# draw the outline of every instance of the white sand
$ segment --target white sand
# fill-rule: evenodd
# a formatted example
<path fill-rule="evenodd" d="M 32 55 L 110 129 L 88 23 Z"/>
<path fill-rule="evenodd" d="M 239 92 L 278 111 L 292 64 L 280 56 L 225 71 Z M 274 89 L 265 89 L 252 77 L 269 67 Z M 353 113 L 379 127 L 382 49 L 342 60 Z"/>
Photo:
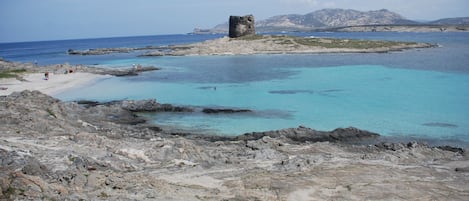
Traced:
<path fill-rule="evenodd" d="M 0 95 L 8 95 L 15 92 L 26 90 L 30 90 L 32 91 L 37 90 L 49 95 L 54 95 L 69 89 L 86 85 L 97 81 L 97 80 L 110 77 L 109 75 L 100 75 L 88 73 L 82 73 L 60 74 L 49 74 L 49 80 L 44 80 L 44 73 L 34 73 L 32 74 L 28 74 L 23 77 L 26 81 L 20 81 L 14 78 L 4 79 L 0 79 Z"/>

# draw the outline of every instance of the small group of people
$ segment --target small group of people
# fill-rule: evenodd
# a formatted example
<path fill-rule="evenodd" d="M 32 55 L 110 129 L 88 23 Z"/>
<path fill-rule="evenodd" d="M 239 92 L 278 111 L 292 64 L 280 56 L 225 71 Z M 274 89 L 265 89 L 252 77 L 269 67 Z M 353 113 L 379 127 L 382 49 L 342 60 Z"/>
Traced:
<path fill-rule="evenodd" d="M 72 73 L 75 71 L 72 69 L 68 69 L 70 70 L 66 70 L 65 69 L 64 74 Z"/>
<path fill-rule="evenodd" d="M 47 70 L 44 74 L 44 80 L 49 80 L 50 77 L 48 76 L 50 75 L 48 71 Z M 72 69 L 67 69 L 69 70 L 65 70 L 64 73 L 65 74 L 73 73 L 76 72 Z"/>
<path fill-rule="evenodd" d="M 133 68 L 133 69 L 137 71 L 142 69 L 142 66 L 140 64 L 134 65 L 136 64 L 132 64 Z"/>

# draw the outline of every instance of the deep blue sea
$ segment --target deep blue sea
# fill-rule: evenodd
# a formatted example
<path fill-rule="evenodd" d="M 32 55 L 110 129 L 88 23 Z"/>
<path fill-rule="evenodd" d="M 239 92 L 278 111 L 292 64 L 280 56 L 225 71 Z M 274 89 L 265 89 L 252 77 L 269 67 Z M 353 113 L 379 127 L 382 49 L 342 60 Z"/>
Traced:
<path fill-rule="evenodd" d="M 141 114 L 157 125 L 170 129 L 178 128 L 203 133 L 223 135 L 239 135 L 247 132 L 272 130 L 302 125 L 320 130 L 327 130 L 351 126 L 372 131 L 391 138 L 422 139 L 429 142 L 444 142 L 469 147 L 469 33 L 373 33 L 294 33 L 301 36 L 428 42 L 438 44 L 439 48 L 419 49 L 390 53 L 346 54 L 301 54 L 224 56 L 138 57 L 142 52 L 96 56 L 70 56 L 65 53 L 69 49 L 82 49 L 108 47 L 141 47 L 151 45 L 165 45 L 189 43 L 222 37 L 222 35 L 173 35 L 35 42 L 0 44 L 0 56 L 7 60 L 45 64 L 65 63 L 94 65 L 102 67 L 129 67 L 135 64 L 161 66 L 161 71 L 148 72 L 136 77 L 115 77 L 98 81 L 87 86 L 58 94 L 57 98 L 67 101 L 85 99 L 103 101 L 129 99 L 143 99 L 154 98 L 160 102 L 202 108 L 206 107 L 252 109 L 253 113 L 208 115 L 200 112 L 190 113 L 177 113 Z"/>

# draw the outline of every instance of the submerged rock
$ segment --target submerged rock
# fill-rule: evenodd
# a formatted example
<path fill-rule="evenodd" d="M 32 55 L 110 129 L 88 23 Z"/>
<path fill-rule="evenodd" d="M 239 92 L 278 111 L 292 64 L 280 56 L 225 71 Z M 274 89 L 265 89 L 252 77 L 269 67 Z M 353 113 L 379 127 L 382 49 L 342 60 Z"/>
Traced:
<path fill-rule="evenodd" d="M 436 147 L 439 148 L 439 149 L 453 152 L 463 154 L 465 153 L 465 150 L 461 148 L 457 147 L 449 146 L 440 146 Z"/>
<path fill-rule="evenodd" d="M 329 132 L 325 131 L 319 131 L 301 126 L 297 128 L 291 128 L 279 130 L 263 132 L 257 132 L 249 133 L 236 137 L 237 140 L 255 140 L 263 138 L 264 136 L 275 137 L 285 137 L 293 141 L 298 142 L 321 142 L 325 141 L 334 142 L 345 142 L 358 141 L 371 138 L 375 138 L 379 136 L 379 134 L 351 127 L 347 128 L 339 128 Z"/>
<path fill-rule="evenodd" d="M 149 99 L 147 100 L 125 100 L 120 103 L 121 107 L 130 111 L 135 112 L 149 112 L 156 111 L 160 108 L 160 104 L 155 101 L 157 100 L 153 99 Z"/>
<path fill-rule="evenodd" d="M 201 111 L 204 113 L 210 114 L 227 113 L 241 113 L 252 112 L 252 110 L 246 109 L 231 109 L 225 108 L 221 109 L 213 108 L 205 108 Z"/>
<path fill-rule="evenodd" d="M 193 109 L 188 107 L 175 106 L 170 104 L 163 104 L 159 103 L 154 99 L 149 99 L 147 100 L 125 100 L 120 102 L 116 102 L 116 104 L 120 105 L 122 108 L 128 110 L 132 112 L 193 112 Z"/>

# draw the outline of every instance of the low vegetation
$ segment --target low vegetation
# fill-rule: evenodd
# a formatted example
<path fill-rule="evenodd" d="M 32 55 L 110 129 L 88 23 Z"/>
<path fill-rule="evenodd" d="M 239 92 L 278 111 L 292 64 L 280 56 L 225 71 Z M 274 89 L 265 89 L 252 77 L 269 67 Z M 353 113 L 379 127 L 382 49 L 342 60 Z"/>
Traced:
<path fill-rule="evenodd" d="M 314 47 L 331 48 L 361 49 L 383 48 L 399 46 L 400 45 L 414 45 L 418 43 L 412 42 L 383 41 L 373 40 L 368 40 L 346 39 L 322 38 L 312 38 L 300 37 L 281 35 L 251 35 L 233 39 L 234 40 L 245 40 L 250 41 L 261 40 L 272 41 L 277 44 L 284 45 L 298 45 Z"/>
<path fill-rule="evenodd" d="M 318 46 L 328 48 L 342 48 L 365 49 L 378 48 L 387 47 L 391 47 L 401 45 L 411 45 L 417 43 L 407 42 L 384 41 L 366 40 L 359 40 L 343 39 L 321 38 L 294 38 L 294 41 L 299 44 L 309 46 Z"/>
<path fill-rule="evenodd" d="M 18 74 L 26 72 L 26 70 L 24 69 L 16 69 L 14 70 L 1 70 L 0 73 L 0 78 L 13 78 L 17 77 L 17 73 Z"/>

